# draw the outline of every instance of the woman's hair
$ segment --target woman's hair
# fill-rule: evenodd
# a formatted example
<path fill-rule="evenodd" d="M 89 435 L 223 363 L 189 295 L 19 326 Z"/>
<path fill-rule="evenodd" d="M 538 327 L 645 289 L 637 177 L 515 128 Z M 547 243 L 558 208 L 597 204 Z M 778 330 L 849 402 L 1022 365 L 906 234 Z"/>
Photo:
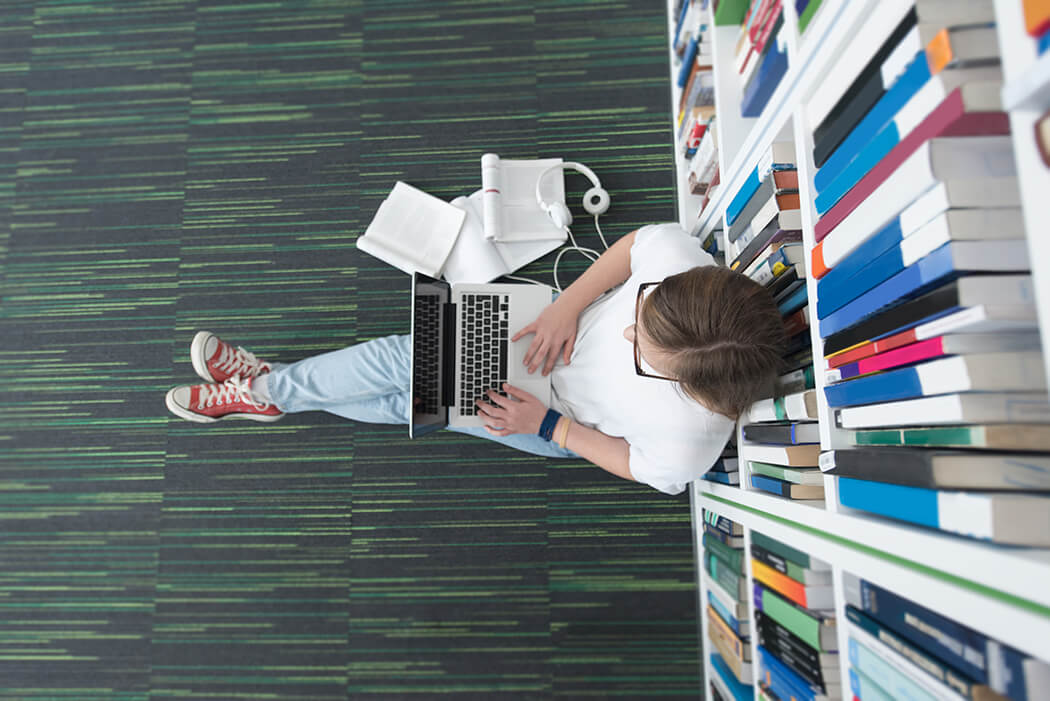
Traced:
<path fill-rule="evenodd" d="M 764 287 L 742 274 L 724 267 L 709 265 L 697 267 L 667 278 L 646 297 L 639 312 L 646 334 L 656 346 L 669 354 L 669 368 L 685 393 L 713 411 L 736 419 L 755 401 L 772 395 L 773 383 L 780 370 L 786 341 L 782 318 L 770 295 Z"/>

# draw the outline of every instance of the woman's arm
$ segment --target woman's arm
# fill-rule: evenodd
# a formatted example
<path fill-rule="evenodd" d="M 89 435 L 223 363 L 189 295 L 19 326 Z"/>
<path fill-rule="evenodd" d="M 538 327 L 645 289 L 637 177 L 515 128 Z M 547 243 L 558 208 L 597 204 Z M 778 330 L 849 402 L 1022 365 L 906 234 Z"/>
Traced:
<path fill-rule="evenodd" d="M 578 317 L 584 309 L 606 291 L 626 281 L 630 275 L 630 252 L 635 239 L 635 232 L 631 232 L 617 241 L 530 324 L 513 335 L 512 342 L 530 333 L 536 334 L 524 357 L 524 363 L 532 373 L 543 364 L 543 375 L 550 374 L 560 353 L 565 363 L 569 362 L 576 338 Z"/>
<path fill-rule="evenodd" d="M 610 473 L 627 480 L 636 481 L 629 468 L 629 445 L 625 439 L 613 437 L 572 421 L 569 428 L 565 447 Z M 570 421 L 567 416 L 562 421 Z"/>

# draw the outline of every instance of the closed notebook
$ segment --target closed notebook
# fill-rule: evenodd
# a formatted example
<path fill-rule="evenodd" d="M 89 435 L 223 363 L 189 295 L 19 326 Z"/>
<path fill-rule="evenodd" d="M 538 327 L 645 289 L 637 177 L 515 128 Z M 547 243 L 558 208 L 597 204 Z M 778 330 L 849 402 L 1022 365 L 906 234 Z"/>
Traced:
<path fill-rule="evenodd" d="M 837 450 L 824 453 L 820 459 L 820 470 L 837 476 L 933 489 L 981 489 L 1011 491 L 1050 491 L 1050 456 L 1015 453 L 970 452 L 961 450 L 940 450 L 902 447 L 898 448 L 862 448 L 851 450 Z"/>

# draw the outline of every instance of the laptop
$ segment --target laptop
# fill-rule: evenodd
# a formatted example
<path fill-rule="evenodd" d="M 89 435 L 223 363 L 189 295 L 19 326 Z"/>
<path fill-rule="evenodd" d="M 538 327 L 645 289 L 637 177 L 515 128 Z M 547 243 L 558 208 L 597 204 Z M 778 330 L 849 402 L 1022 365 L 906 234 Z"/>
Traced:
<path fill-rule="evenodd" d="M 409 424 L 409 435 L 414 438 L 448 426 L 479 427 L 485 423 L 475 404 L 489 388 L 505 395 L 501 385 L 508 383 L 538 397 L 545 404 L 550 405 L 551 377 L 538 372 L 530 375 L 522 360 L 534 337 L 530 334 L 511 344 L 511 336 L 534 320 L 552 300 L 551 288 L 527 284 L 452 284 L 415 272 L 413 278 L 411 324 L 412 356 L 410 370 L 412 418 Z"/>

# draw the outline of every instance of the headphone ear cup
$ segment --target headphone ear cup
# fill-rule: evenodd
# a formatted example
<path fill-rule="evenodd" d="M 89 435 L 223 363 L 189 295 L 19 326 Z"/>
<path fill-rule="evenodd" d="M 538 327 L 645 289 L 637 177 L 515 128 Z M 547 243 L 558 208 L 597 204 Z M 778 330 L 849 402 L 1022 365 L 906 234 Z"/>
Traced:
<path fill-rule="evenodd" d="M 563 203 L 557 202 L 549 204 L 546 209 L 547 212 L 556 226 L 561 229 L 568 228 L 572 222 L 572 215 L 568 208 Z"/>
<path fill-rule="evenodd" d="M 599 187 L 595 187 L 585 192 L 583 199 L 583 205 L 585 210 L 592 215 L 599 215 L 603 214 L 608 210 L 610 203 L 610 197 L 606 190 Z"/>

